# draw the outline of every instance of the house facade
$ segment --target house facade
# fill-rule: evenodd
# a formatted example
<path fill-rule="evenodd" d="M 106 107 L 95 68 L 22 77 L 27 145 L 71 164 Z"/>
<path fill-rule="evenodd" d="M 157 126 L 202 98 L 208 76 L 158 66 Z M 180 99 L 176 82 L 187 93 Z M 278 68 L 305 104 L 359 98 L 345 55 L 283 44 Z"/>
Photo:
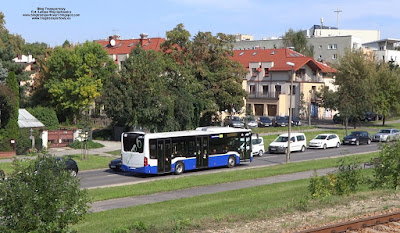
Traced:
<path fill-rule="evenodd" d="M 268 116 L 289 115 L 290 100 L 292 106 L 291 110 L 293 115 L 304 118 L 310 113 L 312 117 L 325 118 L 329 118 L 333 115 L 331 111 L 327 111 L 318 106 L 320 101 L 316 96 L 317 91 L 321 90 L 324 86 L 334 89 L 333 81 L 335 77 L 331 75 L 336 71 L 328 66 L 316 61 L 312 57 L 307 57 L 290 49 L 254 49 L 250 50 L 234 50 L 234 55 L 232 59 L 241 63 L 249 71 L 244 79 L 245 88 L 248 93 L 246 101 L 247 108 L 250 108 L 255 116 Z M 293 70 L 291 66 L 287 65 L 287 62 L 294 63 Z M 291 88 L 291 76 L 293 79 L 293 85 Z M 289 96 L 292 91 L 292 97 Z"/>

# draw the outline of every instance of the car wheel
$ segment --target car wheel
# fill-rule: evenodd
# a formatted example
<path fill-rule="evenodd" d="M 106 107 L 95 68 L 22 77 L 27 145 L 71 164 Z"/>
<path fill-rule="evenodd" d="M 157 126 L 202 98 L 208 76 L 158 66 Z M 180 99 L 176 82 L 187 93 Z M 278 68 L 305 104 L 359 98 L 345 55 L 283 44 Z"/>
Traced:
<path fill-rule="evenodd" d="M 323 146 L 324 151 L 326 148 L 327 150 L 327 145 L 325 143 Z"/>
<path fill-rule="evenodd" d="M 263 149 L 262 151 L 261 149 L 258 154 L 261 158 L 262 157 L 264 153 Z"/>
<path fill-rule="evenodd" d="M 78 172 L 75 170 L 71 170 L 70 173 L 73 177 L 76 177 Z"/>
<path fill-rule="evenodd" d="M 183 162 L 177 162 L 175 166 L 175 171 L 174 173 L 175 175 L 179 175 L 183 173 L 184 171 L 184 166 Z"/>
<path fill-rule="evenodd" d="M 360 144 L 358 140 L 357 140 L 355 144 L 356 145 L 358 146 Z"/>
<path fill-rule="evenodd" d="M 336 146 L 336 148 L 339 148 L 340 146 L 340 142 L 338 142 Z"/>
<path fill-rule="evenodd" d="M 371 145 L 371 140 L 369 138 L 367 141 L 368 146 L 370 143 Z"/>
<path fill-rule="evenodd" d="M 228 159 L 228 164 L 226 165 L 230 168 L 232 168 L 236 165 L 236 161 L 234 156 L 230 156 Z"/>
<path fill-rule="evenodd" d="M 305 148 L 304 144 L 301 148 L 301 152 L 304 152 L 306 148 Z"/>

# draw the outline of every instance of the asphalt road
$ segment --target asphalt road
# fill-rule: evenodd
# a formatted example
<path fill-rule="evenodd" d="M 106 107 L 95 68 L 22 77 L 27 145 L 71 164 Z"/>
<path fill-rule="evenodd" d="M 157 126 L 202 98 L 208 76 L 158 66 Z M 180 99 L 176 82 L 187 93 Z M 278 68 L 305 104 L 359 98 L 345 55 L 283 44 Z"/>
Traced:
<path fill-rule="evenodd" d="M 78 175 L 81 179 L 81 188 L 89 188 L 117 186 L 146 182 L 158 179 L 167 179 L 176 178 L 177 176 L 171 174 L 142 176 L 127 172 L 117 172 L 107 169 L 100 169 L 102 170 L 81 171 Z M 379 143 L 372 143 L 369 145 L 362 145 L 358 146 L 350 145 L 343 145 L 339 148 L 333 148 L 325 150 L 317 149 L 308 149 L 304 152 L 292 152 L 290 160 L 293 162 L 310 160 L 348 155 L 353 154 L 371 152 L 379 150 Z M 237 166 L 234 168 L 217 168 L 186 172 L 180 176 L 188 176 L 198 174 L 214 173 L 230 169 L 247 169 L 255 167 L 285 163 L 286 159 L 285 154 L 266 154 L 261 157 L 255 157 L 252 163 Z"/>

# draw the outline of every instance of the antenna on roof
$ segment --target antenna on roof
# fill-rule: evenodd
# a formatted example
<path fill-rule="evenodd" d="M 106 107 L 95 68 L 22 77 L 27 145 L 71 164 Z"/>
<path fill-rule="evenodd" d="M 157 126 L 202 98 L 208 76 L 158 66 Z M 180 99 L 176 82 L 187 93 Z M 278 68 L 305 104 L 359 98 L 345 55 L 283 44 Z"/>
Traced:
<path fill-rule="evenodd" d="M 340 11 L 338 7 L 336 11 L 333 12 L 337 13 L 337 29 L 339 29 L 339 13 L 343 12 L 342 11 L 341 9 Z"/>

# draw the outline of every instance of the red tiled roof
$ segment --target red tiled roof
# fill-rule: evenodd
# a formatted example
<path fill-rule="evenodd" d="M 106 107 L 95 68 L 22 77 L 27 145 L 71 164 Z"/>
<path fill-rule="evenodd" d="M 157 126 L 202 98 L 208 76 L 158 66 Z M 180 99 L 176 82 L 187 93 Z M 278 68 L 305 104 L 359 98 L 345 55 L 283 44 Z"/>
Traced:
<path fill-rule="evenodd" d="M 299 53 L 290 49 L 284 48 L 278 49 L 264 49 L 242 50 L 233 50 L 234 56 L 233 54 L 232 60 L 240 62 L 245 68 L 249 68 L 249 63 L 256 62 L 274 62 L 274 66 L 269 71 L 289 71 L 293 68 L 285 63 L 290 62 L 295 63 L 294 69 L 295 71 L 307 64 L 310 68 L 314 70 L 319 69 L 323 72 L 336 72 L 333 68 L 327 66 L 319 63 L 310 57 L 306 57 Z"/>
<path fill-rule="evenodd" d="M 107 50 L 108 54 L 130 54 L 131 51 L 138 43 L 141 44 L 143 49 L 146 50 L 152 50 L 159 51 L 161 44 L 166 40 L 163 38 L 154 38 L 132 39 L 127 39 L 121 40 L 117 38 L 114 38 L 116 43 L 115 42 L 115 46 L 111 46 L 109 41 L 108 39 L 104 40 L 97 40 L 94 42 L 100 43 L 103 47 L 103 48 Z"/>

